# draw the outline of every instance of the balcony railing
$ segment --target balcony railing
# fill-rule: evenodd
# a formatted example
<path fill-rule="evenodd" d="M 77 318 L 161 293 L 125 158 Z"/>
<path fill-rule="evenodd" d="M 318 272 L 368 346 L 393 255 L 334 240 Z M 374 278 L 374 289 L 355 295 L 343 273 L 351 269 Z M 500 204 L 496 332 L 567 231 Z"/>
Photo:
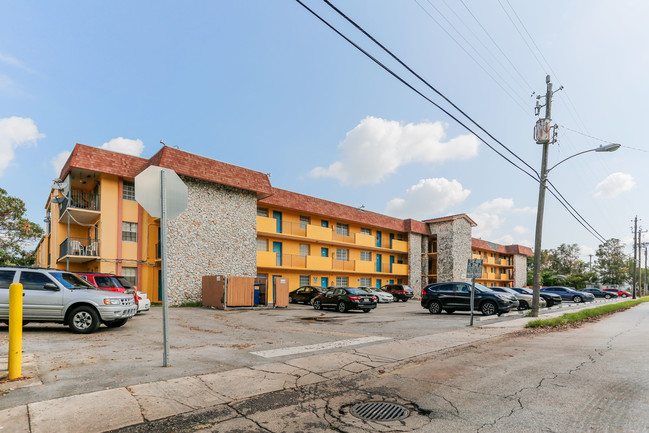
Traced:
<path fill-rule="evenodd" d="M 67 238 L 60 244 L 59 251 L 59 257 L 70 256 L 99 257 L 99 241 L 96 239 L 83 238 L 71 237 L 72 238 Z"/>
<path fill-rule="evenodd" d="M 61 204 L 61 214 L 63 214 L 68 207 L 72 208 L 96 211 L 100 211 L 100 198 L 99 194 L 83 191 L 75 190 L 70 191 L 70 202 L 68 205 L 68 201 L 66 198 Z"/>

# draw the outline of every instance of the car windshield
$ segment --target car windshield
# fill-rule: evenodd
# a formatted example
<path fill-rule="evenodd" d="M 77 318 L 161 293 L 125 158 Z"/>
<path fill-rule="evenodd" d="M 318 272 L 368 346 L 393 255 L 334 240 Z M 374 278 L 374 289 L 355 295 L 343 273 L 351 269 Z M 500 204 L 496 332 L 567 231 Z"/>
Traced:
<path fill-rule="evenodd" d="M 357 294 L 362 295 L 366 294 L 368 293 L 364 290 L 356 288 L 348 288 L 346 289 L 347 293 L 355 295 Z"/>
<path fill-rule="evenodd" d="M 132 284 L 124 277 L 120 276 L 116 276 L 118 277 L 115 277 L 120 284 L 125 288 L 130 289 L 130 288 L 134 288 Z"/>
<path fill-rule="evenodd" d="M 475 288 L 480 291 L 483 292 L 493 292 L 495 291 L 479 283 L 475 283 Z"/>
<path fill-rule="evenodd" d="M 513 289 L 515 290 L 521 292 L 519 293 L 528 294 L 533 294 L 533 291 L 529 289 L 525 288 L 522 288 L 518 289 Z"/>
<path fill-rule="evenodd" d="M 70 289 L 97 289 L 93 285 L 74 274 L 63 272 L 52 272 L 49 274 L 53 277 L 67 288 Z"/>

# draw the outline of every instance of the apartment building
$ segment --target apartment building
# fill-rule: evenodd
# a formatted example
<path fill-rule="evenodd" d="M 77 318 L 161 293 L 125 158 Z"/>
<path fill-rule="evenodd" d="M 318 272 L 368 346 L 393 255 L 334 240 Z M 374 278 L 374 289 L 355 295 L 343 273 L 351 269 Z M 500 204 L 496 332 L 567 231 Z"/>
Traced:
<path fill-rule="evenodd" d="M 483 259 L 483 270 L 482 277 L 475 281 L 489 287 L 521 287 L 526 285 L 527 279 L 527 256 L 533 256 L 533 252 L 530 248 L 518 245 L 513 245 L 505 246 L 478 239 L 472 239 L 472 258 Z"/>
<path fill-rule="evenodd" d="M 155 301 L 160 300 L 160 220 L 152 217 L 135 201 L 134 177 L 151 165 L 174 169 L 188 187 L 188 207 L 180 216 L 168 222 L 167 242 L 169 297 L 171 304 L 200 300 L 202 275 L 256 276 L 270 278 L 280 276 L 288 279 L 290 291 L 302 285 L 379 287 L 389 283 L 410 284 L 417 294 L 426 283 L 441 281 L 462 280 L 468 258 L 497 252 L 499 260 L 508 259 L 507 275 L 514 280 L 525 273 L 525 247 L 483 244 L 471 238 L 471 229 L 477 224 L 464 214 L 426 220 L 400 219 L 272 187 L 265 174 L 164 146 L 150 160 L 77 144 L 61 172 L 61 181 L 55 183 L 45 205 L 47 229 L 36 250 L 37 265 L 69 270 L 116 273 L 128 278 Z M 497 272 L 485 270 L 485 282 L 490 283 L 489 276 Z M 505 267 L 495 263 L 493 269 Z"/>

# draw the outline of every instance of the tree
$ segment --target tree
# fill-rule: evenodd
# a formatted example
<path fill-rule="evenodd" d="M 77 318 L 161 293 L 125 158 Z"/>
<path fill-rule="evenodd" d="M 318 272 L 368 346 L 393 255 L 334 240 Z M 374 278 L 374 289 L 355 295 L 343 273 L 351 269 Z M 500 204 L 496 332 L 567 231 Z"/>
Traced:
<path fill-rule="evenodd" d="M 624 252 L 624 248 L 619 239 L 612 238 L 599 246 L 596 254 L 599 273 L 601 282 L 606 285 L 620 285 L 627 281 L 629 277 L 629 268 L 627 264 L 627 257 Z"/>
<path fill-rule="evenodd" d="M 562 244 L 557 248 L 550 251 L 549 260 L 550 269 L 561 275 L 566 275 L 581 272 L 579 256 L 580 254 L 580 247 L 576 244 Z"/>
<path fill-rule="evenodd" d="M 0 188 L 0 264 L 33 264 L 34 260 L 33 256 L 24 249 L 29 241 L 39 239 L 43 234 L 43 229 L 38 225 L 23 217 L 26 211 L 24 202 L 20 199 L 8 195 L 6 190 Z"/>

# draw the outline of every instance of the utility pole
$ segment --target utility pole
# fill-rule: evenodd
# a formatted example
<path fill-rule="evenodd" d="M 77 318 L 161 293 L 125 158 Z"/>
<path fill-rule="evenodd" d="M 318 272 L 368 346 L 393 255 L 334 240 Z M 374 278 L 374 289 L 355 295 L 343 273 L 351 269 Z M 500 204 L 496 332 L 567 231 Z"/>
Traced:
<path fill-rule="evenodd" d="M 542 238 L 542 233 L 544 206 L 547 175 L 548 154 L 549 146 L 549 138 L 546 140 L 541 140 L 542 146 L 542 159 L 541 174 L 539 190 L 535 236 L 534 260 L 532 316 L 537 318 L 539 313 L 540 283 L 540 277 Z M 545 119 L 538 119 L 545 122 L 544 128 L 549 127 L 551 120 L 552 85 L 549 74 L 546 78 L 547 89 L 546 87 Z M 539 110 L 537 100 L 537 115 Z"/>
<path fill-rule="evenodd" d="M 592 256 L 594 255 L 590 254 L 589 255 L 589 272 L 592 272 Z"/>
<path fill-rule="evenodd" d="M 637 215 L 634 220 L 634 224 L 633 241 L 634 241 L 633 248 L 634 253 L 633 266 L 632 292 L 632 299 L 636 299 L 636 271 L 637 265 L 636 267 L 637 251 L 637 236 L 638 232 L 637 221 Z"/>
<path fill-rule="evenodd" d="M 647 243 L 644 244 L 645 260 L 645 273 L 644 288 L 643 295 L 646 296 L 647 294 L 647 247 L 649 244 Z"/>

